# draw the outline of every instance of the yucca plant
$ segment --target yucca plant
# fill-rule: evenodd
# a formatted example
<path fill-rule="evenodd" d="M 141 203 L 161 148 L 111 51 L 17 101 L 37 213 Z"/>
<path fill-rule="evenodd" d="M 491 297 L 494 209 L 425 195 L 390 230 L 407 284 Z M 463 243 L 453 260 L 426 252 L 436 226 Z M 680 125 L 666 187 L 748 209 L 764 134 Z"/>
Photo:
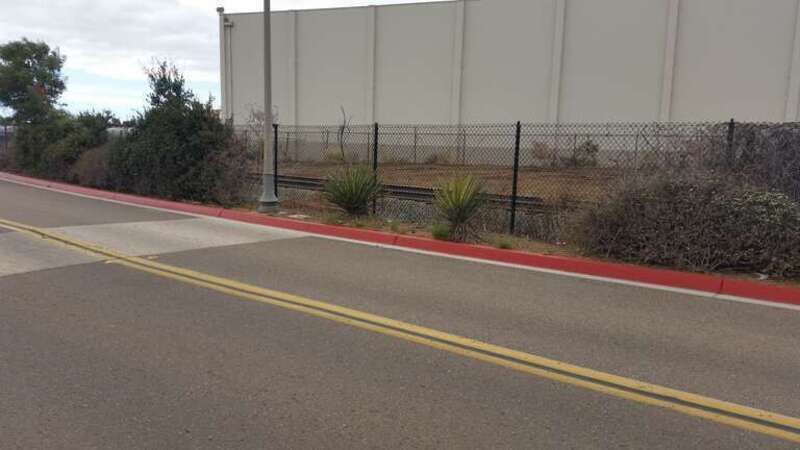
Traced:
<path fill-rule="evenodd" d="M 450 180 L 442 185 L 436 195 L 435 204 L 440 214 L 450 227 L 450 239 L 457 241 L 464 241 L 469 237 L 470 231 L 469 223 L 484 204 L 483 187 L 480 181 L 474 177 L 469 175 Z"/>
<path fill-rule="evenodd" d="M 363 166 L 349 166 L 330 175 L 324 187 L 324 194 L 326 199 L 352 216 L 359 216 L 367 213 L 371 202 L 377 198 L 382 189 L 378 180 L 368 168 Z"/>

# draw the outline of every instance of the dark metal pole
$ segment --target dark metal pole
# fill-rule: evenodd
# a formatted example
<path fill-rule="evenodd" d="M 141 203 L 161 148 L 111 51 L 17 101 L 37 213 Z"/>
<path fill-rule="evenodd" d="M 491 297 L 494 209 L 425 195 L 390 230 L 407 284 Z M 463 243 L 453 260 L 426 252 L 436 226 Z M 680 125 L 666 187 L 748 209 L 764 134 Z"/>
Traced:
<path fill-rule="evenodd" d="M 372 144 L 373 142 L 372 155 L 372 162 L 373 178 L 377 181 L 378 161 L 379 132 L 379 125 L 376 121 L 374 124 L 373 135 Z M 373 216 L 376 212 L 376 201 L 377 200 L 373 199 L 372 206 L 372 210 Z"/>
<path fill-rule="evenodd" d="M 278 134 L 279 124 L 275 123 L 273 125 L 273 137 L 274 141 L 273 150 L 273 157 L 274 191 L 277 198 L 278 192 L 278 147 L 279 139 Z"/>
<path fill-rule="evenodd" d="M 728 124 L 727 143 L 727 162 L 730 169 L 734 166 L 734 154 L 735 132 L 735 120 L 732 118 Z"/>
<path fill-rule="evenodd" d="M 510 233 L 514 234 L 515 230 L 516 214 L 517 202 L 518 184 L 519 162 L 521 135 L 521 122 L 518 121 L 516 125 L 514 155 L 514 164 L 512 184 L 511 212 L 510 221 Z"/>
<path fill-rule="evenodd" d="M 264 115 L 263 134 L 262 193 L 259 200 L 258 212 L 272 212 L 277 210 L 279 205 L 278 199 L 272 188 L 274 187 L 274 173 L 269 173 L 273 167 L 273 162 L 269 160 L 273 155 L 273 151 L 269 147 L 274 143 L 271 134 L 273 130 L 271 84 L 271 17 L 270 0 L 264 0 L 263 24 L 264 70 L 263 87 L 264 85 Z"/>

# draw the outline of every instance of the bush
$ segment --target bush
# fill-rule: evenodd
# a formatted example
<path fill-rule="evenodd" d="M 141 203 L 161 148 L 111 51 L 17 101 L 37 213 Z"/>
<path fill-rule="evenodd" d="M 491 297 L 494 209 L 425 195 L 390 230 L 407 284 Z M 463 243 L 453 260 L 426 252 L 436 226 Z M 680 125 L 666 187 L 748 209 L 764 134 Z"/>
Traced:
<path fill-rule="evenodd" d="M 776 124 L 746 124 L 736 123 L 734 145 L 730 152 L 725 144 L 717 146 L 711 157 L 712 167 L 716 170 L 731 171 L 738 177 L 756 185 L 785 193 L 796 201 L 800 201 L 800 135 L 800 124 L 796 123 Z"/>
<path fill-rule="evenodd" d="M 51 110 L 45 119 L 40 122 L 22 124 L 17 127 L 14 137 L 14 160 L 21 171 L 37 175 L 41 175 L 47 171 L 44 163 L 46 147 L 64 138 L 69 127 L 69 115 L 63 111 Z"/>
<path fill-rule="evenodd" d="M 431 226 L 431 233 L 433 238 L 439 240 L 450 240 L 450 228 L 447 224 L 436 223 Z"/>
<path fill-rule="evenodd" d="M 496 244 L 497 248 L 502 249 L 509 250 L 513 249 L 513 244 L 510 240 L 506 239 L 500 239 Z"/>
<path fill-rule="evenodd" d="M 599 146 L 591 140 L 587 140 L 577 147 L 573 149 L 572 154 L 570 157 L 564 159 L 564 162 L 567 167 L 583 168 L 584 167 L 593 167 L 598 165 L 597 157 L 599 153 Z"/>
<path fill-rule="evenodd" d="M 783 194 L 736 186 L 724 179 L 710 176 L 706 179 L 665 177 L 631 180 L 623 184 L 619 191 L 606 202 L 588 211 L 576 230 L 578 245 L 589 254 L 611 257 L 630 262 L 670 266 L 682 269 L 709 271 L 723 269 L 758 272 L 778 276 L 792 276 L 800 273 L 800 206 Z"/>
<path fill-rule="evenodd" d="M 84 112 L 75 116 L 63 111 L 54 109 L 49 111 L 42 121 L 20 125 L 15 136 L 15 160 L 23 171 L 53 179 L 67 179 L 71 168 L 86 150 L 103 145 L 108 139 L 108 125 L 113 116 L 108 112 Z"/>
<path fill-rule="evenodd" d="M 214 202 L 226 205 L 235 203 L 246 196 L 247 179 L 246 162 L 254 156 L 235 141 L 231 127 L 221 122 L 211 103 L 198 101 L 190 90 L 186 89 L 184 77 L 173 67 L 166 63 L 160 63 L 147 72 L 151 88 L 149 107 L 137 116 L 128 134 L 112 146 L 109 164 L 112 179 L 117 189 L 145 195 L 202 202 Z"/>
<path fill-rule="evenodd" d="M 98 147 L 108 142 L 108 125 L 112 117 L 110 112 L 97 113 L 93 112 L 84 112 L 74 116 L 68 116 L 64 128 L 64 134 L 62 138 L 46 147 L 40 163 L 38 172 L 47 177 L 55 179 L 67 179 L 72 166 L 78 162 L 84 152 L 90 149 Z"/>
<path fill-rule="evenodd" d="M 330 175 L 325 185 L 325 198 L 349 214 L 355 216 L 367 214 L 370 203 L 377 198 L 381 191 L 381 185 L 369 169 L 363 166 L 349 166 Z"/>
<path fill-rule="evenodd" d="M 106 188 L 110 185 L 109 172 L 109 155 L 110 143 L 90 149 L 82 153 L 77 162 L 71 168 L 68 176 L 71 181 L 84 186 L 99 188 Z"/>
<path fill-rule="evenodd" d="M 435 204 L 439 213 L 448 224 L 450 238 L 456 241 L 464 241 L 470 236 L 470 222 L 484 204 L 482 183 L 471 175 L 450 180 L 440 187 L 436 195 Z"/>

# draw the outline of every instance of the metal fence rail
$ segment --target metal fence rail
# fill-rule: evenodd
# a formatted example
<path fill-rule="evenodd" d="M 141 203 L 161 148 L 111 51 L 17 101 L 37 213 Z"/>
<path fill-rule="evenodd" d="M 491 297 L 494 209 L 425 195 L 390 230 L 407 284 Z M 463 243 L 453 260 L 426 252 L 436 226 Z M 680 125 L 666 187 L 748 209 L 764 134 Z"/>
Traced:
<path fill-rule="evenodd" d="M 784 132 L 795 124 L 764 124 L 731 122 L 719 123 L 489 124 L 483 125 L 397 125 L 275 126 L 274 146 L 278 186 L 293 200 L 319 200 L 318 192 L 329 173 L 348 165 L 361 164 L 371 167 L 386 188 L 384 197 L 375 205 L 378 214 L 419 222 L 429 222 L 435 218 L 430 207 L 436 187 L 449 178 L 469 174 L 482 181 L 493 209 L 485 214 L 494 221 L 485 228 L 523 233 L 531 218 L 555 209 L 595 203 L 605 198 L 626 175 L 646 170 L 685 169 L 714 166 L 731 167 L 751 153 L 754 140 L 766 140 L 775 129 L 784 130 L 781 141 L 796 139 L 788 144 L 800 146 L 800 135 Z M 257 133 L 250 132 L 251 139 L 260 142 Z"/>

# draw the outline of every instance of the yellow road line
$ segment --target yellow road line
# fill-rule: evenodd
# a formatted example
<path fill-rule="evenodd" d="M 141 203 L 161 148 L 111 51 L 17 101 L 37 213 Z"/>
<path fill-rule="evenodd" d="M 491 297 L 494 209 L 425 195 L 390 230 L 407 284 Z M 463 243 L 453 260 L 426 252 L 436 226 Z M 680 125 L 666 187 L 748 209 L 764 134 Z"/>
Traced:
<path fill-rule="evenodd" d="M 280 307 L 326 319 L 520 371 L 530 374 L 641 403 L 657 406 L 713 421 L 795 442 L 800 443 L 800 419 L 719 400 L 569 364 L 559 361 L 490 344 L 451 334 L 335 305 L 153 261 L 149 259 L 125 255 L 113 250 L 70 238 L 48 230 L 0 219 L 0 226 L 10 229 L 31 234 L 105 258 L 108 262 L 211 290 L 235 297 Z"/>

